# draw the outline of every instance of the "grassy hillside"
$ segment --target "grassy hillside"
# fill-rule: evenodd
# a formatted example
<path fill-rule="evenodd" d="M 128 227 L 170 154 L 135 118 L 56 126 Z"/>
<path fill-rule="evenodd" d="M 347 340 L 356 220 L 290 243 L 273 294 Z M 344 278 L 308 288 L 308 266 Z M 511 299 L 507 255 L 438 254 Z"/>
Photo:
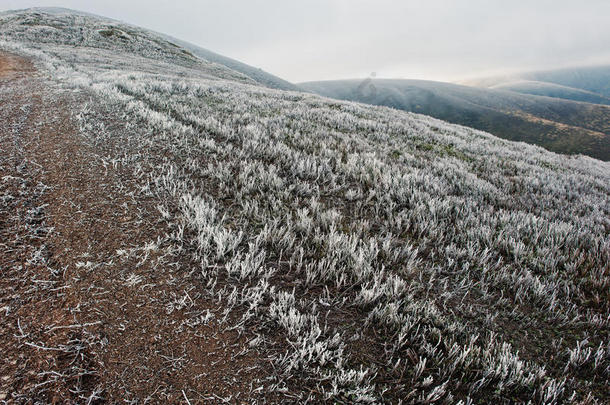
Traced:
<path fill-rule="evenodd" d="M 610 107 L 585 103 L 520 94 L 508 91 L 485 89 L 431 81 L 369 79 L 365 81 L 359 80 L 348 80 L 302 83 L 301 88 L 329 97 L 391 107 L 402 110 L 429 115 L 450 122 L 483 130 L 505 139 L 539 145 L 556 152 L 570 154 L 582 153 L 603 160 L 610 160 Z"/>
<path fill-rule="evenodd" d="M 116 24 L 120 24 L 127 31 L 131 30 L 140 31 L 141 34 L 167 43 L 172 46 L 180 47 L 184 53 L 204 60 L 211 63 L 220 65 L 232 70 L 238 72 L 259 83 L 271 88 L 286 90 L 298 90 L 297 86 L 262 70 L 238 61 L 213 52 L 182 40 L 174 38 L 168 35 L 147 30 L 120 23 L 119 21 L 83 12 L 57 7 L 40 7 L 27 10 L 31 13 L 43 13 L 47 15 L 58 16 L 77 16 L 93 18 L 100 24 L 104 23 L 111 27 Z M 15 12 L 3 12 L 10 15 Z"/>
<path fill-rule="evenodd" d="M 175 330 L 176 338 L 213 317 L 225 331 L 237 331 L 248 344 L 237 358 L 258 356 L 273 365 L 273 374 L 260 379 L 249 389 L 267 392 L 271 402 L 282 403 L 607 403 L 610 399 L 610 164 L 584 156 L 566 156 L 418 114 L 324 98 L 310 94 L 269 89 L 236 72 L 192 57 L 189 52 L 140 30 L 87 17 L 24 12 L 0 16 L 1 48 L 30 57 L 56 91 L 90 100 L 73 106 L 73 117 L 84 139 L 92 145 L 115 145 L 96 164 L 130 171 L 138 181 L 137 188 L 124 188 L 128 197 L 144 196 L 159 213 L 142 223 L 170 229 L 142 249 L 147 255 L 188 257 L 194 264 L 187 274 L 200 280 L 200 287 L 177 298 L 169 311 L 182 311 L 184 322 Z M 608 122 L 602 110 L 583 111 L 578 103 L 539 103 L 539 98 L 505 97 L 503 92 L 482 92 L 439 94 L 432 88 L 408 85 L 397 90 L 387 82 L 388 104 L 407 102 L 417 111 L 427 108 L 486 124 L 519 125 L 529 130 L 548 128 L 539 138 L 546 143 L 553 127 L 559 142 L 571 142 L 564 127 L 597 113 L 597 121 L 580 128 L 589 148 L 605 149 L 607 136 L 596 142 L 591 133 Z M 174 368 L 187 367 L 194 359 L 174 355 L 174 340 L 166 342 L 172 355 L 144 360 L 167 364 L 168 380 Z M 222 306 L 223 312 L 205 316 L 186 298 L 196 295 Z M 115 387 L 102 385 L 95 398 L 109 396 Z M 85 272 L 105 263 L 88 263 L 75 268 Z M 484 116 L 483 102 L 499 106 Z M 517 105 L 521 108 L 514 115 L 501 110 Z M 121 262 L 122 251 L 104 261 Z M 378 95 L 386 94 L 385 83 L 379 82 Z M 176 391 L 178 400 L 194 393 Z M 157 272 L 168 272 L 159 258 Z M 103 368 L 94 371 L 104 379 Z M 236 392 L 226 401 L 238 400 Z"/>

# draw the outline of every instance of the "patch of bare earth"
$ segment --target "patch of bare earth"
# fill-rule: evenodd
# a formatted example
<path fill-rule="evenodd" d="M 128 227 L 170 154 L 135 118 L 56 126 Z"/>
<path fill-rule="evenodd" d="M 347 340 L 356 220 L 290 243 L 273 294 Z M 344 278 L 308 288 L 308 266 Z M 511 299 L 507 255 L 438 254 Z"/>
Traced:
<path fill-rule="evenodd" d="M 271 374 L 269 362 L 254 350 L 248 350 L 246 337 L 219 325 L 222 309 L 202 293 L 203 288 L 185 255 L 174 250 L 164 238 L 168 230 L 159 213 L 156 201 L 140 196 L 129 170 L 102 165 L 99 156 L 101 152 L 80 136 L 71 113 L 82 101 L 82 95 L 55 89 L 44 83 L 27 61 L 11 55 L 0 54 L 0 354 L 0 401 L 11 403 L 93 403 L 133 401 L 137 403 L 250 403 L 265 400 L 265 377 Z"/>

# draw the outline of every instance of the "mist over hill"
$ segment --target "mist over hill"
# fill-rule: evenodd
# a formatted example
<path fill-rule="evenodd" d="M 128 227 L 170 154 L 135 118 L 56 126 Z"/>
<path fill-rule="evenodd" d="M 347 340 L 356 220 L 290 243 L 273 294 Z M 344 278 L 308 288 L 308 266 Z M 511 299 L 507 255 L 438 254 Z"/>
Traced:
<path fill-rule="evenodd" d="M 513 75 L 482 78 L 465 81 L 464 84 L 482 87 L 494 88 L 507 86 L 510 90 L 531 94 L 543 95 L 560 98 L 604 104 L 608 104 L 610 97 L 610 66 L 594 66 L 592 67 L 577 67 L 543 71 L 525 72 Z M 525 86 L 519 85 L 510 89 L 516 82 L 525 82 Z M 527 82 L 535 82 L 530 84 Z"/>
<path fill-rule="evenodd" d="M 576 102 L 557 98 L 543 97 L 496 89 L 481 88 L 438 82 L 413 80 L 365 79 L 367 80 L 344 80 L 301 83 L 299 87 L 318 94 L 338 99 L 356 101 L 374 105 L 381 105 L 407 111 L 428 115 L 450 122 L 483 130 L 505 139 L 525 142 L 542 146 L 550 150 L 561 153 L 574 154 L 580 153 L 604 160 L 610 160 L 610 106 Z"/>
<path fill-rule="evenodd" d="M 590 91 L 565 86 L 548 82 L 544 82 L 527 80 L 518 80 L 501 83 L 488 88 L 511 91 L 519 93 L 550 97 L 589 103 L 598 104 L 610 105 L 610 98 L 604 96 Z"/>
<path fill-rule="evenodd" d="M 24 10 L 0 15 L 0 271 L 2 375 L 0 395 L 16 403 L 227 403 L 472 404 L 476 403 L 601 404 L 610 402 L 610 163 L 582 155 L 568 156 L 420 114 L 293 91 L 273 89 L 241 71 L 195 56 L 193 51 L 146 29 L 79 13 Z M 428 82 L 377 80 L 307 84 L 308 89 L 336 97 L 411 109 L 504 131 L 506 137 L 594 155 L 607 153 L 607 107 L 507 92 Z"/>
<path fill-rule="evenodd" d="M 556 70 L 527 73 L 522 75 L 523 78 L 542 82 L 546 82 L 584 90 L 599 94 L 610 99 L 610 66 L 597 66 L 595 67 L 569 68 Z"/>

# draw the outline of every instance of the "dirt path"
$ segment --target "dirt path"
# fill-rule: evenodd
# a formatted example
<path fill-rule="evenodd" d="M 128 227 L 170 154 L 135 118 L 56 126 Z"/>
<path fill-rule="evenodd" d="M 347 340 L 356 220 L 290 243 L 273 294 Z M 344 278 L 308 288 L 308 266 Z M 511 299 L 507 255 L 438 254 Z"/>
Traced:
<path fill-rule="evenodd" d="M 6 80 L 9 79 L 14 79 L 20 77 L 24 77 L 33 73 L 34 69 L 30 62 L 24 59 L 12 54 L 0 53 L 0 79 Z"/>
<path fill-rule="evenodd" d="M 159 213 L 156 201 L 140 196 L 129 171 L 102 164 L 100 156 L 107 152 L 92 146 L 80 135 L 71 113 L 82 101 L 82 94 L 60 91 L 44 84 L 27 60 L 0 53 L 0 317 L 0 352 L 5 353 L 0 360 L 0 400 L 18 403 L 40 400 L 55 403 L 83 402 L 90 403 L 131 401 L 161 403 L 250 403 L 264 396 L 262 377 L 269 374 L 269 364 L 251 350 L 246 354 L 246 338 L 220 328 L 217 322 L 222 309 L 203 298 L 202 286 L 190 270 L 186 253 L 174 251 L 164 237 L 168 230 Z"/>

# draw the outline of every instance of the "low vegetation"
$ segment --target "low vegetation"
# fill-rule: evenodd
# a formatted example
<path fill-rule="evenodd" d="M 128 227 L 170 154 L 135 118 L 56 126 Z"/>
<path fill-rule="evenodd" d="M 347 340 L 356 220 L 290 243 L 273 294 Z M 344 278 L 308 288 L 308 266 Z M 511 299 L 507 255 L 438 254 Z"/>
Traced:
<path fill-rule="evenodd" d="M 276 373 L 270 391 L 293 402 L 380 403 L 608 403 L 610 396 L 610 164 L 584 156 L 570 157 L 551 153 L 539 147 L 506 141 L 476 130 L 401 111 L 327 99 L 303 93 L 268 89 L 229 69 L 193 58 L 146 31 L 81 16 L 19 13 L 0 17 L 1 48 L 32 57 L 56 87 L 86 93 L 91 101 L 73 114 L 89 143 L 116 142 L 123 145 L 121 153 L 105 157 L 102 163 L 131 169 L 139 179 L 140 193 L 159 199 L 159 215 L 171 230 L 161 242 L 197 263 L 201 292 L 226 308 L 219 324 L 252 336 L 248 350 L 271 349 Z M 100 31 L 124 32 L 126 36 L 100 35 Z M 35 17 L 38 25 L 25 25 Z"/>

